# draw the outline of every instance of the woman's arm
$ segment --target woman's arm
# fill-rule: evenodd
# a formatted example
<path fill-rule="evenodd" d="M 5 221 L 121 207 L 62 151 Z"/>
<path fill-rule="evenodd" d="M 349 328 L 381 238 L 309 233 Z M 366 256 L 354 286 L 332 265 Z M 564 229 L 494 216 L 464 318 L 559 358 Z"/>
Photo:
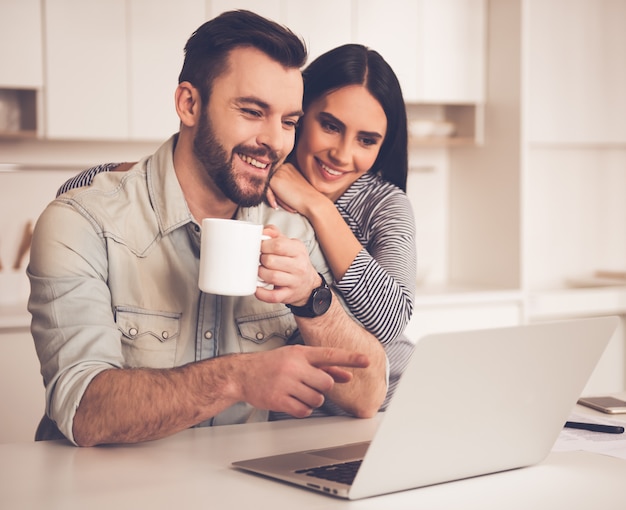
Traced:
<path fill-rule="evenodd" d="M 103 172 L 116 171 L 127 171 L 136 163 L 106 163 L 82 171 L 75 176 L 67 180 L 58 190 L 56 195 L 57 197 L 71 189 L 78 188 L 90 185 L 96 175 Z"/>
<path fill-rule="evenodd" d="M 313 226 L 322 249 L 335 278 L 337 289 L 341 291 L 351 311 L 362 324 L 383 343 L 390 343 L 403 332 L 412 315 L 416 276 L 416 259 L 415 228 L 413 214 L 407 197 L 403 192 L 378 181 L 371 186 L 365 186 L 359 193 L 360 206 L 357 212 L 349 212 L 339 205 L 343 197 L 335 204 L 311 186 L 292 165 L 281 167 L 271 181 L 271 185 L 278 202 L 283 206 L 296 211 L 307 217 Z"/>
<path fill-rule="evenodd" d="M 341 279 L 363 247 L 337 210 L 333 202 L 314 188 L 292 164 L 285 164 L 277 170 L 270 183 L 272 192 L 276 198 L 276 203 L 288 210 L 299 213 L 307 218 L 314 228 L 316 235 L 335 280 Z"/>

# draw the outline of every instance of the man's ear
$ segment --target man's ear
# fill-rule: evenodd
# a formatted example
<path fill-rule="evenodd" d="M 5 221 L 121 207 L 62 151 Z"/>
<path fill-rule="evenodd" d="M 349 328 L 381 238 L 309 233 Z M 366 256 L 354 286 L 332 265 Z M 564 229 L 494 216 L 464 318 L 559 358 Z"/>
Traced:
<path fill-rule="evenodd" d="M 202 104 L 199 92 L 191 83 L 186 81 L 180 83 L 177 87 L 175 94 L 175 102 L 176 110 L 182 124 L 188 127 L 192 127 L 196 125 L 200 116 Z"/>

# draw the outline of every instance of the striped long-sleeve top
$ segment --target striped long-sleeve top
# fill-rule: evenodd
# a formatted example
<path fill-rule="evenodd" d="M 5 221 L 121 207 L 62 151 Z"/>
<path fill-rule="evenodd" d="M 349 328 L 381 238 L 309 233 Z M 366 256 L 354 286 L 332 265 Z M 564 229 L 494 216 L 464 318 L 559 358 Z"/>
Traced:
<path fill-rule="evenodd" d="M 384 344 L 392 342 L 403 332 L 411 317 L 416 283 L 416 258 L 415 225 L 411 205 L 405 193 L 395 186 L 372 174 L 365 174 L 355 182 L 335 203 L 339 212 L 363 247 L 342 279 L 335 283 L 355 317 Z"/>

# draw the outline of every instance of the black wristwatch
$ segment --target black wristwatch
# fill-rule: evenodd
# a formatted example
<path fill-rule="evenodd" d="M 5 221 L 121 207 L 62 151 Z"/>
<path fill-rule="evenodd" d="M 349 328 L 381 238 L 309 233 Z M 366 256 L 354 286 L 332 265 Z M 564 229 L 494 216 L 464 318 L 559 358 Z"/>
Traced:
<path fill-rule="evenodd" d="M 332 293 L 323 276 L 318 273 L 322 281 L 321 285 L 313 290 L 309 299 L 304 306 L 296 306 L 287 304 L 287 306 L 295 316 L 311 318 L 323 315 L 330 307 L 332 300 Z"/>

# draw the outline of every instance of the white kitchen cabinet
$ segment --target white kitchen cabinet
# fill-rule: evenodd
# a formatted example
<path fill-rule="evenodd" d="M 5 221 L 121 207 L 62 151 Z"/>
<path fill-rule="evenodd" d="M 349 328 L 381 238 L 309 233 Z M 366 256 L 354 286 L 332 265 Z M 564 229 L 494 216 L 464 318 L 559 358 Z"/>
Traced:
<path fill-rule="evenodd" d="M 212 17 L 226 10 L 237 8 L 250 9 L 284 24 L 303 37 L 310 51 L 309 61 L 333 47 L 349 42 L 362 43 L 379 52 L 389 63 L 399 77 L 406 101 L 416 103 L 475 104 L 484 102 L 485 36 L 485 0 L 389 0 L 382 2 L 375 0 L 321 0 L 317 2 L 300 2 L 289 0 L 274 0 L 257 4 L 254 0 L 207 0 L 207 15 Z"/>
<path fill-rule="evenodd" d="M 179 0 L 175 3 L 156 3 L 143 0 L 95 0 L 88 2 L 77 0 L 46 0 L 45 22 L 46 30 L 46 136 L 53 139 L 146 140 L 165 138 L 177 130 L 178 125 L 174 111 L 174 93 L 183 59 L 184 45 L 191 32 L 204 21 L 204 0 Z"/>
<path fill-rule="evenodd" d="M 33 340 L 27 328 L 0 330 L 0 401 L 2 405 L 2 420 L 0 420 L 0 443 L 33 441 L 37 426 L 45 410 L 45 391 L 40 373 L 40 366 L 35 351 Z"/>
<path fill-rule="evenodd" d="M 314 2 L 304 2 L 289 0 L 272 0 L 261 2 L 254 0 L 207 0 L 207 14 L 210 19 L 225 11 L 235 9 L 246 9 L 273 20 L 287 27 L 304 40 L 308 50 L 308 62 L 323 53 L 335 47 L 352 41 L 352 0 L 318 0 Z"/>
<path fill-rule="evenodd" d="M 414 1 L 390 0 L 383 2 L 376 0 L 359 0 L 355 5 L 355 40 L 380 52 L 396 72 L 400 80 L 405 98 L 408 102 L 421 103 L 481 103 L 485 100 L 484 81 L 485 43 L 485 0 L 418 0 Z"/>
<path fill-rule="evenodd" d="M 441 0 L 433 1 L 423 0 L 420 5 L 420 26 L 418 44 L 418 74 L 419 78 L 417 96 L 421 102 L 442 103 L 482 103 L 485 97 L 484 84 L 485 54 L 485 0 Z"/>
<path fill-rule="evenodd" d="M 129 109 L 126 25 L 126 0 L 101 0 L 86 2 L 79 0 L 45 0 L 46 90 L 45 98 L 46 114 L 46 137 L 56 139 L 127 139 L 129 135 L 128 120 Z"/>
<path fill-rule="evenodd" d="M 36 137 L 39 123 L 39 109 L 40 93 L 43 83 L 43 61 L 42 56 L 41 9 L 40 0 L 5 0 L 0 3 L 0 138 Z"/>
<path fill-rule="evenodd" d="M 307 46 L 309 55 L 308 62 L 313 61 L 316 57 L 337 46 L 352 42 L 352 0 L 317 0 L 313 2 L 295 2 L 286 0 L 283 5 L 284 14 L 283 23 L 297 34 L 302 36 Z"/>
<path fill-rule="evenodd" d="M 42 56 L 41 9 L 40 0 L 3 0 L 0 4 L 0 88 L 19 89 L 34 89 L 41 88 L 42 84 L 43 63 Z"/>
<path fill-rule="evenodd" d="M 184 47 L 191 34 L 205 21 L 205 8 L 202 0 L 176 0 L 176 2 L 155 2 L 151 0 L 129 0 L 128 5 L 128 59 L 129 77 L 128 81 L 129 93 L 129 137 L 133 140 L 164 140 L 179 130 L 179 120 L 175 109 L 174 96 L 184 58 Z"/>
<path fill-rule="evenodd" d="M 45 136 L 51 139 L 100 140 L 152 140 L 165 138 L 177 129 L 178 123 L 173 106 L 173 96 L 183 57 L 182 48 L 192 31 L 204 21 L 230 9 L 240 8 L 252 10 L 286 25 L 305 40 L 310 51 L 310 60 L 335 46 L 353 41 L 366 44 L 381 52 L 399 75 L 407 101 L 448 104 L 475 104 L 484 101 L 484 0 L 442 0 L 438 2 L 393 0 L 384 5 L 368 0 L 324 0 L 314 3 L 273 0 L 261 3 L 250 0 L 185 0 L 156 3 L 145 0 L 94 0 L 88 3 L 77 0 L 44 0 L 44 15 L 46 57 Z M 467 116 L 463 110 L 463 118 L 470 118 L 470 138 L 474 138 L 474 112 Z"/>
<path fill-rule="evenodd" d="M 527 22 L 532 28 L 527 34 L 528 137 L 530 142 L 551 143 L 626 144 L 626 29 L 626 2 L 618 0 L 551 0 L 546 2 L 530 2 L 525 12 Z M 559 80 L 553 79 L 556 72 Z M 558 37 L 554 36 L 558 28 Z"/>
<path fill-rule="evenodd" d="M 282 19 L 282 6 L 283 0 L 264 0 L 260 3 L 259 0 L 207 0 L 206 5 L 207 19 L 211 19 L 226 11 L 238 9 L 248 10 L 280 23 Z"/>

